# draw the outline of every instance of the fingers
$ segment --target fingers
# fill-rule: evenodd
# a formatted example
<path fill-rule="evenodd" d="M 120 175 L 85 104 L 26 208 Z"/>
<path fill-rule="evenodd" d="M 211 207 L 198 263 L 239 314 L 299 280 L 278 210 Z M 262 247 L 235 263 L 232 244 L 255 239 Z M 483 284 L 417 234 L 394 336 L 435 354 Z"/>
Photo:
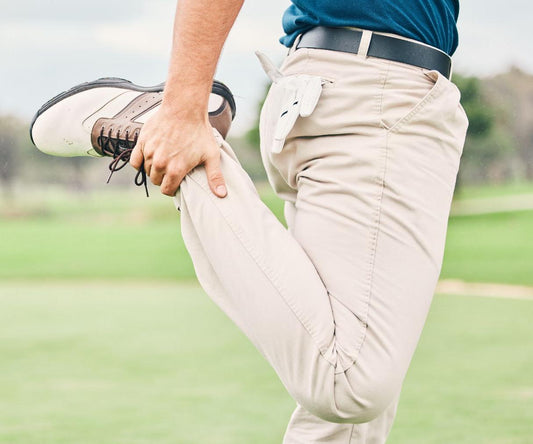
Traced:
<path fill-rule="evenodd" d="M 175 196 L 178 189 L 185 175 L 180 172 L 172 171 L 166 174 L 165 174 L 160 187 L 162 194 L 172 197 Z"/>
<path fill-rule="evenodd" d="M 150 177 L 152 182 L 156 185 L 160 185 L 160 189 L 163 194 L 171 197 L 175 195 L 182 181 L 183 181 L 188 171 L 174 162 L 166 165 L 166 169 L 161 167 L 154 161 Z M 223 198 L 227 195 L 227 191 L 224 179 L 220 167 L 220 156 L 218 152 L 217 154 L 211 157 L 204 163 L 207 177 L 211 191 L 219 198 Z"/>
<path fill-rule="evenodd" d="M 130 165 L 137 170 L 139 170 L 143 162 L 143 151 L 141 143 L 137 143 L 137 144 L 133 150 L 130 157 Z"/>
<path fill-rule="evenodd" d="M 174 196 L 186 174 L 200 164 L 204 164 L 209 186 L 214 195 L 222 199 L 228 194 L 225 182 L 220 166 L 220 151 L 219 144 L 213 144 L 211 131 L 203 137 L 199 137 L 191 146 L 190 140 L 186 143 L 187 149 L 173 148 L 168 148 L 168 141 L 163 141 L 151 138 L 141 138 L 132 152 L 130 158 L 130 163 L 137 171 L 144 166 L 145 172 L 155 186 L 160 186 L 161 193 L 170 196 Z M 181 145 L 178 140 L 176 145 Z"/>
<path fill-rule="evenodd" d="M 150 177 L 151 181 L 154 185 L 161 185 L 162 181 L 167 169 L 169 168 L 168 161 L 167 159 L 160 156 L 155 155 L 152 162 L 148 162 L 148 165 L 145 164 L 145 167 L 150 169 L 147 169 L 147 173 Z"/>
<path fill-rule="evenodd" d="M 220 166 L 220 152 L 217 150 L 214 154 L 207 158 L 205 164 L 205 168 L 210 188 L 213 193 L 220 198 L 224 198 L 227 194 L 227 190 L 222 172 Z"/>

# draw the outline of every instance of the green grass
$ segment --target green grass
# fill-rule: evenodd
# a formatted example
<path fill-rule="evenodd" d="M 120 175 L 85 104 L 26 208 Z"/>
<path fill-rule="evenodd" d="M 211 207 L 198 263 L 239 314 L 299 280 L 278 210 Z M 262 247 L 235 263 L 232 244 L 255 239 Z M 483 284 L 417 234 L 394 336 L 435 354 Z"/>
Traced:
<path fill-rule="evenodd" d="M 81 195 L 76 198 L 66 195 L 47 193 L 43 195 L 27 197 L 23 204 L 13 207 L 3 207 L 9 217 L 0 218 L 0 230 L 3 234 L 3 247 L 0 253 L 0 278 L 24 278 L 28 279 L 55 278 L 75 279 L 79 278 L 128 279 L 132 277 L 163 279 L 175 279 L 192 278 L 194 274 L 192 264 L 188 256 L 179 231 L 179 217 L 171 199 L 164 199 L 159 193 L 147 200 L 141 193 Z"/>
<path fill-rule="evenodd" d="M 143 282 L 132 283 L 102 282 L 13 282 L 0 284 L 0 354 L 2 361 L 0 376 L 0 442 L 8 444 L 270 444 L 279 443 L 294 404 L 269 367 L 243 336 L 195 284 Z M 533 418 L 533 356 L 531 349 L 533 302 L 445 296 L 437 296 L 403 390 L 402 402 L 389 444 L 527 444 L 531 442 Z"/>
<path fill-rule="evenodd" d="M 6 236 L 0 256 L 0 278 L 26 278 L 30 279 L 51 278 L 61 278 L 74 279 L 82 278 L 127 279 L 135 278 L 174 279 L 193 278 L 194 274 L 192 266 L 179 232 L 177 217 L 173 222 L 168 220 L 124 224 L 114 220 L 95 222 L 91 220 L 74 223 L 68 220 L 48 219 L 19 222 L 15 221 L 0 222 L 0 230 Z"/>
<path fill-rule="evenodd" d="M 0 286 L 0 312 L 2 369 L 0 373 L 0 442 L 8 444 L 48 444 L 224 443 L 253 443 L 252 436 L 281 437 L 282 430 L 273 431 L 271 423 L 289 414 L 292 406 L 273 373 L 231 323 L 219 312 L 198 287 L 184 284 L 139 283 L 133 284 L 80 283 L 36 284 L 15 283 Z"/>
<path fill-rule="evenodd" d="M 157 279 L 172 280 L 195 279 L 194 271 L 180 234 L 179 214 L 175 209 L 172 199 L 156 194 L 147 200 L 141 193 L 108 193 L 74 196 L 62 193 L 26 196 L 22 204 L 4 205 L 0 209 L 0 231 L 2 235 L 2 247 L 0 251 L 0 279 L 92 279 Z M 265 199 L 281 219 L 283 203 L 272 194 L 265 194 Z"/>
<path fill-rule="evenodd" d="M 396 425 L 388 444 L 443 444 L 447 443 L 514 444 L 530 444 L 533 431 L 533 381 L 531 374 L 533 355 L 531 346 L 533 301 L 522 301 L 469 298 L 458 296 L 437 296 L 405 383 Z"/>
<path fill-rule="evenodd" d="M 42 191 L 0 206 L 0 357 L 0 444 L 15 444 L 262 444 L 279 443 L 294 404 L 273 372 L 243 336 L 194 283 L 194 272 L 179 233 L 179 216 L 170 200 L 154 192 L 149 200 L 140 193 L 104 193 L 76 196 Z M 437 295 L 403 391 L 402 402 L 389 444 L 530 444 L 533 433 L 533 354 L 531 349 L 533 302 Z M 533 285 L 533 211 L 451 217 L 442 277 L 477 281 Z M 501 196 L 533 191 L 530 184 L 510 187 L 463 189 L 458 198 Z M 281 219 L 282 205 L 271 193 L 263 192 L 263 198 Z"/>
<path fill-rule="evenodd" d="M 533 285 L 533 211 L 519 211 L 521 212 L 499 213 L 471 216 L 457 216 L 450 219 L 443 267 L 441 278 L 455 278 L 476 282 L 491 282 L 515 284 Z"/>
<path fill-rule="evenodd" d="M 514 196 L 526 194 L 533 194 L 533 183 L 529 182 L 517 182 L 515 183 L 506 184 L 502 185 L 500 184 L 472 186 L 460 186 L 456 193 L 455 197 L 458 199 L 467 199 L 486 198 L 499 197 Z"/>
<path fill-rule="evenodd" d="M 156 195 L 147 200 L 141 193 L 129 194 L 102 193 L 74 198 L 62 195 L 37 195 L 17 206 L 3 206 L 4 218 L 0 217 L 0 231 L 2 235 L 2 245 L 0 251 L 0 279 L 93 279 L 156 279 L 171 280 L 194 279 L 194 271 L 180 235 L 179 216 L 170 199 Z M 533 211 L 468 216 L 453 216 L 450 221 L 442 277 L 476 281 L 509 283 L 533 285 Z M 282 204 L 272 193 L 263 192 L 263 198 L 281 219 Z"/>

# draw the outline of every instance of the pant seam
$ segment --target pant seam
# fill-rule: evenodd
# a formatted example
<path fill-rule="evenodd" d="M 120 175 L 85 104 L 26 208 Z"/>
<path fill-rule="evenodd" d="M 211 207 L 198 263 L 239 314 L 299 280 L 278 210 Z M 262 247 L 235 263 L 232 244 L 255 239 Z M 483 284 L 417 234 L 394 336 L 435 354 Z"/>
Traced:
<path fill-rule="evenodd" d="M 283 294 L 283 290 L 277 283 L 271 270 L 263 264 L 253 252 L 248 242 L 239 234 L 239 230 L 235 227 L 227 217 L 224 211 L 216 204 L 215 199 L 210 190 L 208 190 L 199 182 L 193 178 L 190 173 L 186 176 L 203 191 L 214 205 L 234 235 L 239 241 L 253 261 L 265 276 L 275 291 L 287 305 L 312 339 L 319 351 L 321 356 L 331 365 L 335 367 L 335 363 L 328 359 L 325 355 L 327 352 L 327 348 L 322 348 L 319 344 L 306 322 L 299 316 L 298 311 L 288 300 Z"/>
<path fill-rule="evenodd" d="M 368 265 L 369 269 L 367 280 L 367 289 L 365 301 L 366 312 L 362 317 L 362 321 L 364 326 L 362 334 L 356 349 L 355 356 L 351 364 L 344 369 L 343 372 L 355 365 L 359 356 L 367 336 L 371 306 L 375 269 L 375 261 L 380 230 L 380 226 L 382 210 L 382 205 L 385 187 L 385 178 L 387 170 L 389 155 L 389 145 L 388 141 L 389 137 L 388 133 L 385 133 L 385 144 L 383 148 L 383 165 L 381 173 L 378 177 L 380 188 L 377 198 L 378 202 L 375 210 L 374 223 L 370 243 L 370 257 Z"/>
<path fill-rule="evenodd" d="M 346 444 L 352 444 L 352 440 L 354 437 L 354 433 L 356 429 L 356 424 L 353 424 L 349 436 L 348 443 Z"/>

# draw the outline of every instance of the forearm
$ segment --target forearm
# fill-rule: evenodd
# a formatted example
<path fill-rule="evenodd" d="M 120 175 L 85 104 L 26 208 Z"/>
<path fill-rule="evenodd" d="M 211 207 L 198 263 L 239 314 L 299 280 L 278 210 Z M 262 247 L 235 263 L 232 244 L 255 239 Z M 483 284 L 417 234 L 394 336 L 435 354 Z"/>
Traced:
<path fill-rule="evenodd" d="M 164 95 L 163 104 L 167 110 L 179 117 L 207 118 L 207 106 L 213 78 L 223 45 L 236 18 L 244 0 L 179 0 L 176 12 L 171 59 Z"/>

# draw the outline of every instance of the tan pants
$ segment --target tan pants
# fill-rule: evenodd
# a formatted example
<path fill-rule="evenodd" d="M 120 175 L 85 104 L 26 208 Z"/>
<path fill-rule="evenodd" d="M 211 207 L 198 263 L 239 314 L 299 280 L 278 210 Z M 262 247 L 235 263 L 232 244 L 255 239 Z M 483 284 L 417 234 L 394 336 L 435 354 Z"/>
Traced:
<path fill-rule="evenodd" d="M 333 443 L 384 444 L 391 427 L 401 386 L 423 327 L 441 267 L 449 211 L 467 124 L 456 87 L 440 74 L 397 63 L 338 52 L 303 48 L 290 54 L 281 68 L 282 75 L 271 71 L 274 81 L 261 114 L 261 150 L 270 181 L 280 196 L 286 200 L 286 214 L 290 229 L 286 230 L 260 200 L 253 185 L 227 145 L 223 143 L 222 166 L 229 192 L 226 198 L 218 199 L 210 192 L 202 166 L 192 171 L 182 184 L 176 203 L 181 209 L 182 233 L 200 281 L 208 294 L 243 331 L 273 367 L 289 393 L 299 403 L 283 440 L 287 444 Z"/>

